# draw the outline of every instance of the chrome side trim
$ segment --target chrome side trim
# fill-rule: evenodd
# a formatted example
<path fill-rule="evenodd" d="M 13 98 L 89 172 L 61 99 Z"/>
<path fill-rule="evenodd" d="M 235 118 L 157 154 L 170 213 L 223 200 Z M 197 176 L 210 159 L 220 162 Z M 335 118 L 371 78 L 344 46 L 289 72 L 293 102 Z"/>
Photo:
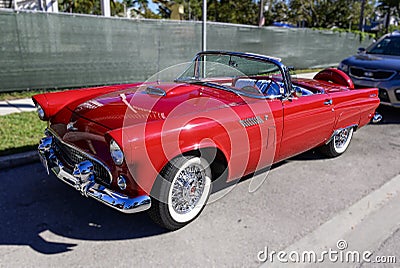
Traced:
<path fill-rule="evenodd" d="M 254 117 L 243 119 L 239 121 L 242 126 L 244 127 L 248 127 L 261 124 L 264 122 L 262 118 L 259 116 L 255 116 L 257 117 Z M 268 118 L 267 116 L 266 120 Z"/>
<path fill-rule="evenodd" d="M 355 132 L 357 130 L 358 126 L 358 124 L 352 124 L 354 125 L 350 125 L 346 127 L 337 129 L 333 131 L 332 135 L 330 137 L 325 143 L 326 144 L 328 144 L 334 137 L 335 136 L 343 130 L 349 128 L 353 128 Z"/>
<path fill-rule="evenodd" d="M 99 164 L 104 167 L 108 174 L 110 179 L 109 185 L 111 185 L 113 179 L 112 174 L 109 168 L 104 163 L 88 154 L 77 147 L 73 145 L 67 143 L 62 140 L 55 131 L 50 128 L 46 128 L 45 133 L 47 136 L 50 135 L 57 139 L 58 141 L 59 142 L 66 146 L 71 148 L 79 152 L 84 155 L 92 161 L 93 161 Z"/>
<path fill-rule="evenodd" d="M 151 206 L 151 199 L 148 195 L 143 195 L 135 197 L 131 197 L 114 191 L 104 186 L 94 182 L 93 173 L 93 166 L 89 160 L 84 161 L 76 165 L 73 174 L 71 174 L 65 170 L 63 165 L 56 156 L 53 150 L 49 149 L 50 150 L 39 150 L 39 155 L 46 168 L 47 167 L 62 181 L 78 190 L 83 196 L 90 197 L 110 207 L 124 213 L 137 213 L 149 209 Z"/>

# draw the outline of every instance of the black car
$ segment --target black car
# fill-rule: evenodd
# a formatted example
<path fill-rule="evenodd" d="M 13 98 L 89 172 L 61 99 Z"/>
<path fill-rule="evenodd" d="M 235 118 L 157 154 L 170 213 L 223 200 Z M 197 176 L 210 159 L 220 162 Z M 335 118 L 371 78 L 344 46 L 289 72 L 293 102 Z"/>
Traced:
<path fill-rule="evenodd" d="M 360 88 L 365 87 L 375 87 L 379 88 L 379 96 L 382 104 L 388 105 L 396 107 L 400 107 L 400 31 L 395 31 L 395 32 L 385 35 L 366 49 L 360 47 L 358 54 L 345 59 L 340 63 L 338 68 L 348 74 L 351 78 L 356 86 Z"/>

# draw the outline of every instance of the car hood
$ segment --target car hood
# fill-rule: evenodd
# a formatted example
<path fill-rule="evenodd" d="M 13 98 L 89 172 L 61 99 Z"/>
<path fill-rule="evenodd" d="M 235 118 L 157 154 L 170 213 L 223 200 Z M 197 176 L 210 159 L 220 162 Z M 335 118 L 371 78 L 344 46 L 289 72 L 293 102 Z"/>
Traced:
<path fill-rule="evenodd" d="M 160 84 L 157 83 L 153 84 L 144 84 L 140 86 L 132 87 L 95 97 L 82 103 L 73 103 L 67 106 L 73 113 L 71 122 L 77 121 L 80 117 L 98 124 L 108 129 L 115 129 L 130 125 L 143 123 L 156 120 L 163 120 L 172 114 L 174 116 L 191 113 L 198 113 L 204 111 L 216 109 L 223 107 L 238 105 L 245 102 L 245 97 L 239 96 L 233 93 L 219 89 L 192 84 L 176 83 L 166 83 Z M 250 102 L 247 98 L 246 102 Z"/>
<path fill-rule="evenodd" d="M 400 57 L 398 56 L 393 56 L 376 54 L 360 53 L 362 54 L 355 55 L 344 60 L 343 61 L 342 63 L 351 66 L 355 66 L 370 69 L 396 70 L 400 70 Z"/>

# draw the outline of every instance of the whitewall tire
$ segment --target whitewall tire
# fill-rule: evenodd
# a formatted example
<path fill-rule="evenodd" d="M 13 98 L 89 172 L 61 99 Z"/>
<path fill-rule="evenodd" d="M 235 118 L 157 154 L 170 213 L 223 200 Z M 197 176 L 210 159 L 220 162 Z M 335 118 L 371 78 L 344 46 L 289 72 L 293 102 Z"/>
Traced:
<path fill-rule="evenodd" d="M 211 192 L 211 169 L 208 161 L 203 158 L 195 156 L 180 156 L 169 162 L 160 174 L 155 187 L 159 188 L 152 192 L 152 206 L 149 212 L 150 217 L 157 223 L 166 229 L 173 230 L 179 229 L 195 219 L 202 212 Z"/>

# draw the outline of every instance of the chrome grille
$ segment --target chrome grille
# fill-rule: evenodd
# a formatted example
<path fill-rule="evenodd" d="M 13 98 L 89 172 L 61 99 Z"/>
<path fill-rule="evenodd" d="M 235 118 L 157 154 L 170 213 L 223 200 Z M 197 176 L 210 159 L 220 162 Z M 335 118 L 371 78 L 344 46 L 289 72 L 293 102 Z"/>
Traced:
<path fill-rule="evenodd" d="M 109 185 L 111 182 L 111 175 L 109 171 L 103 164 L 86 154 L 62 142 L 56 137 L 53 135 L 54 144 L 53 145 L 56 152 L 59 157 L 63 160 L 65 165 L 69 166 L 69 168 L 73 169 L 75 165 L 83 161 L 87 160 L 91 161 L 94 167 L 95 174 L 96 180 L 105 184 Z"/>
<path fill-rule="evenodd" d="M 358 67 L 350 67 L 350 74 L 354 77 L 367 79 L 374 80 L 388 80 L 392 78 L 396 73 L 395 71 L 385 70 L 380 70 L 366 69 Z"/>

